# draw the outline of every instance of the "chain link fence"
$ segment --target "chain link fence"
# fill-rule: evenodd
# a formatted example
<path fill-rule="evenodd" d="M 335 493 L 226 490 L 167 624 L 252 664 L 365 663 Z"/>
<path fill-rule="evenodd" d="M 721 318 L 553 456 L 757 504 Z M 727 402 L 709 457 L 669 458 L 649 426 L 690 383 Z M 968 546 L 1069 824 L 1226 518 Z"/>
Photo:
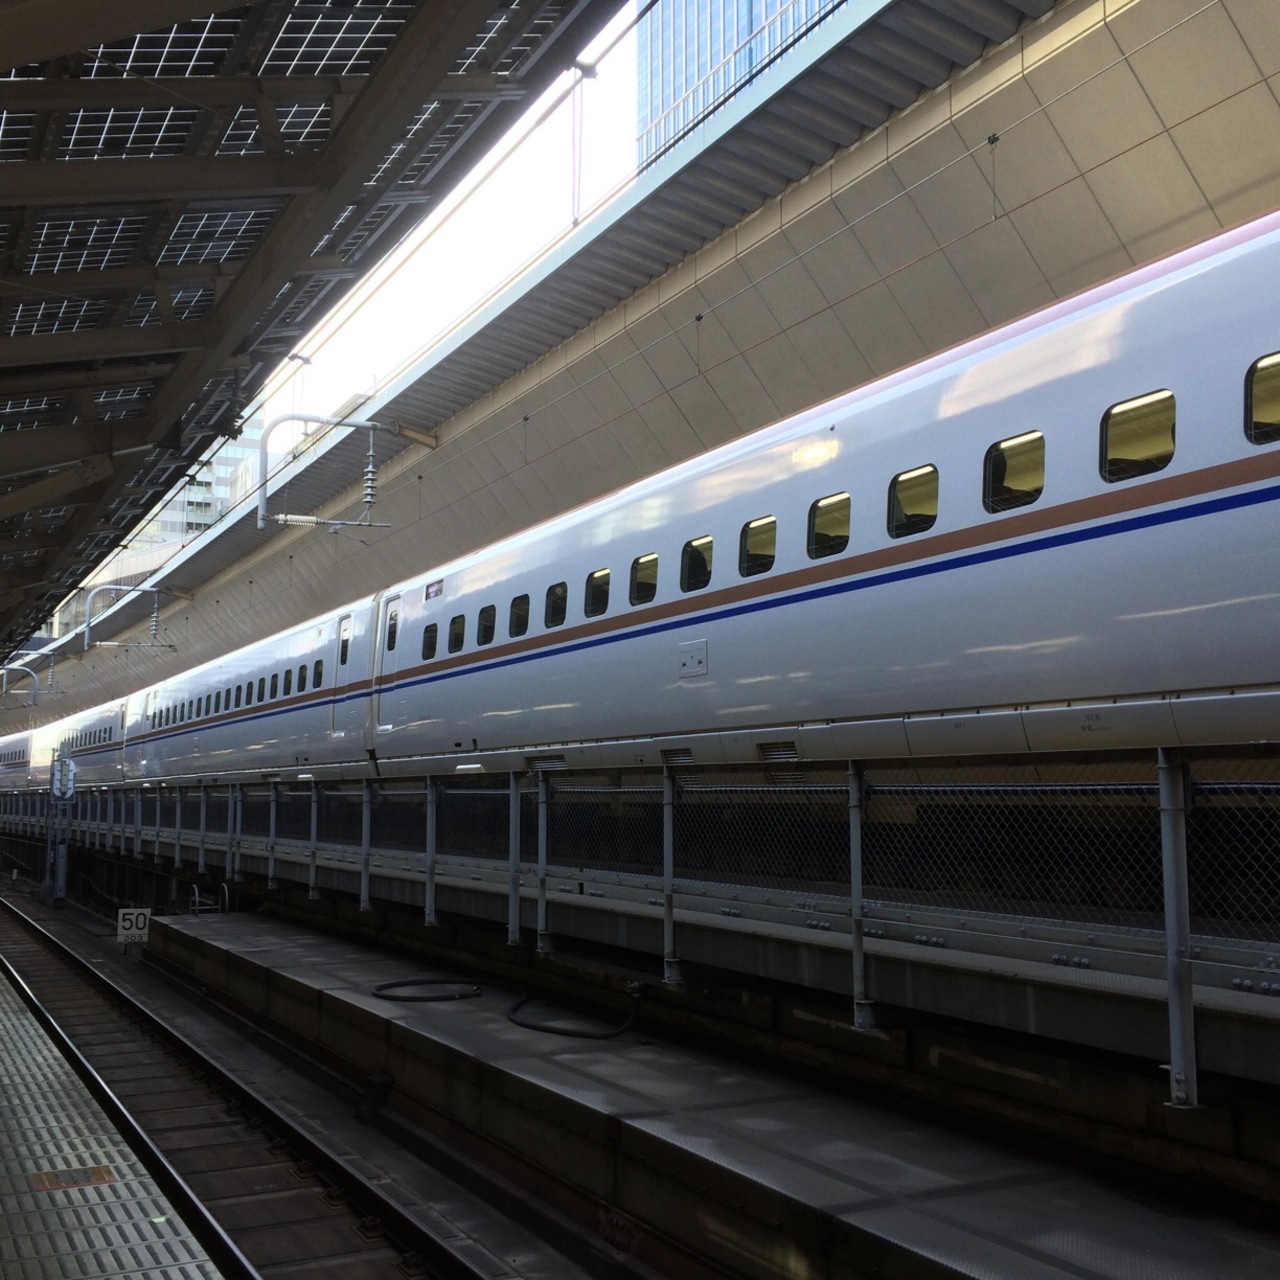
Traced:
<path fill-rule="evenodd" d="M 863 841 L 865 898 L 872 903 L 1098 926 L 1115 930 L 1160 931 L 1163 927 L 1161 836 L 1158 785 L 1151 765 L 1063 766 L 1053 768 L 1010 766 L 997 771 L 976 769 L 871 771 L 866 774 Z"/>
<path fill-rule="evenodd" d="M 1187 822 L 1187 855 L 1192 933 L 1200 937 L 1280 943 L 1280 761 L 1266 760 L 1203 760 L 1192 765 Z"/>
<path fill-rule="evenodd" d="M 1101 933 L 1159 935 L 1164 928 L 1159 776 L 1154 754 L 1125 760 L 870 768 L 861 779 L 862 894 L 868 918 L 918 911 L 1087 928 Z M 834 912 L 850 909 L 850 782 L 844 768 L 792 763 L 738 768 L 681 767 L 672 777 L 673 888 L 694 894 L 744 890 L 799 904 L 821 900 Z M 1192 934 L 1199 940 L 1260 946 L 1280 945 L 1280 760 L 1260 755 L 1235 758 L 1205 756 L 1186 764 L 1186 851 Z M 550 875 L 595 876 L 652 885 L 664 875 L 664 776 L 661 769 L 555 774 L 546 777 L 547 862 Z M 240 829 L 248 840 L 269 836 L 274 795 L 275 833 L 279 841 L 309 842 L 314 806 L 319 847 L 354 855 L 363 843 L 364 789 L 359 783 L 256 783 L 240 788 Z M 435 811 L 437 859 L 508 864 L 511 832 L 509 779 L 490 776 L 437 782 Z M 426 854 L 428 814 L 426 782 L 413 778 L 372 784 L 369 835 L 374 850 L 405 855 L 405 870 Z M 170 830 L 177 819 L 177 791 L 118 792 L 109 808 L 112 846 L 133 850 L 135 828 Z M 518 780 L 519 867 L 528 878 L 538 860 L 539 779 L 530 774 Z M 232 789 L 212 786 L 204 790 L 209 867 L 222 863 Z M 200 821 L 200 789 L 182 792 L 183 842 L 193 845 Z M 19 799 L 9 804 L 8 829 L 25 831 L 35 806 Z M 94 819 L 106 828 L 109 810 L 104 798 Z"/>

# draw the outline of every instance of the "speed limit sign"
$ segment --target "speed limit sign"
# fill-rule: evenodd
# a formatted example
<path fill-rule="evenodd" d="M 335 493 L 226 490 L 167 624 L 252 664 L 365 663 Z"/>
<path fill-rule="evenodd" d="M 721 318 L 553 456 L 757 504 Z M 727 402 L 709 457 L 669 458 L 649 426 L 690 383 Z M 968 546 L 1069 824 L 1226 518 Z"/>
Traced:
<path fill-rule="evenodd" d="M 150 908 L 124 908 L 118 911 L 116 941 L 122 943 L 147 941 L 150 917 Z"/>

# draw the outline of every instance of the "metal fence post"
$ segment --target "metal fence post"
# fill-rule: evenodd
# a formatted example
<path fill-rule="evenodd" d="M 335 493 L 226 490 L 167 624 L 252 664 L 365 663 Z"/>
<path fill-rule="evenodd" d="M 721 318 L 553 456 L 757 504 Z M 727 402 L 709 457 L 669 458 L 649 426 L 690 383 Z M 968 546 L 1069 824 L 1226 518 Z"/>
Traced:
<path fill-rule="evenodd" d="M 1158 752 L 1167 991 L 1170 1043 L 1170 1071 L 1171 1105 L 1179 1108 L 1199 1105 L 1195 1042 L 1193 990 L 1190 948 L 1190 920 L 1186 849 L 1185 804 L 1186 769 L 1173 752 L 1160 748 Z"/>
<path fill-rule="evenodd" d="M 183 791 L 180 785 L 175 792 L 174 864 L 174 870 L 179 870 L 182 866 L 182 801 Z"/>
<path fill-rule="evenodd" d="M 162 800 L 163 794 L 163 787 L 157 786 L 155 794 L 155 824 L 153 862 L 157 863 L 161 861 Z"/>
<path fill-rule="evenodd" d="M 426 812 L 424 886 L 424 925 L 430 927 L 438 925 L 436 906 L 436 886 L 435 882 L 437 851 L 438 789 L 435 777 L 428 777 L 426 784 Z"/>
<path fill-rule="evenodd" d="M 519 887 L 520 837 L 520 799 L 519 776 L 514 770 L 509 775 L 508 856 L 508 930 L 507 941 L 509 945 L 520 944 L 520 896 Z"/>
<path fill-rule="evenodd" d="M 372 911 L 370 889 L 371 836 L 372 806 L 372 782 L 367 779 L 362 782 L 362 816 L 360 903 L 359 910 L 365 912 Z"/>
<path fill-rule="evenodd" d="M 873 1010 L 867 994 L 865 959 L 865 930 L 863 884 L 863 776 L 856 763 L 851 760 L 848 764 L 848 787 L 851 935 L 851 950 L 854 1026 L 858 1029 L 870 1029 L 874 1024 Z"/>
<path fill-rule="evenodd" d="M 276 877 L 276 842 L 279 783 L 273 780 L 270 784 L 269 807 L 268 858 L 268 889 L 273 890 L 277 888 Z"/>
<path fill-rule="evenodd" d="M 550 785 L 546 772 L 539 772 L 537 776 L 538 791 L 537 796 L 537 896 L 536 919 L 537 938 L 536 949 L 538 953 L 549 953 L 554 949 L 548 927 L 547 873 L 548 853 L 548 826 Z"/>
<path fill-rule="evenodd" d="M 239 879 L 239 872 L 236 857 L 237 815 L 238 785 L 229 783 L 227 801 L 227 837 L 224 867 L 224 879 Z"/>
<path fill-rule="evenodd" d="M 315 900 L 319 898 L 317 866 L 318 854 L 319 792 L 317 782 L 313 779 L 310 783 L 310 825 L 308 899 Z"/>
<path fill-rule="evenodd" d="M 664 901 L 663 938 L 663 982 L 668 985 L 681 985 L 683 981 L 676 952 L 674 917 L 674 881 L 676 780 L 671 771 L 666 768 L 663 775 L 663 897 Z"/>
<path fill-rule="evenodd" d="M 141 857 L 143 814 L 143 788 L 134 788 L 134 824 L 133 857 Z"/>
<path fill-rule="evenodd" d="M 199 825 L 197 849 L 197 874 L 203 876 L 206 871 L 206 859 L 207 801 L 207 790 L 205 785 L 201 784 L 199 790 Z"/>

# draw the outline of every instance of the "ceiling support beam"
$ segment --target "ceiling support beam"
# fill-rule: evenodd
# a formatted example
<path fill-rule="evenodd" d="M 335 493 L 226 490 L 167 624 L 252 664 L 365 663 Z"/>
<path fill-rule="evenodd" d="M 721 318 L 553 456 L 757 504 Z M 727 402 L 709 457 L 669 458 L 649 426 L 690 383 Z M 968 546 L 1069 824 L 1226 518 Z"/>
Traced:
<path fill-rule="evenodd" d="M 78 466 L 63 470 L 0 496 L 0 520 L 6 520 L 38 508 L 63 503 L 70 494 L 89 488 L 113 474 L 112 462 L 107 456 L 90 457 Z"/>
<path fill-rule="evenodd" d="M 7 481 L 23 475 L 31 475 L 67 466 L 85 457 L 106 456 L 113 458 L 154 449 L 149 437 L 154 424 L 150 419 L 141 418 L 113 423 L 81 423 L 44 428 L 26 433 L 20 454 L 16 452 L 6 465 L 6 455 L 0 452 L 0 481 Z"/>
<path fill-rule="evenodd" d="M 230 156 L 208 158 L 188 156 L 71 161 L 47 160 L 7 166 L 3 196 L 4 205 L 55 206 L 86 206 L 87 167 L 92 166 L 93 203 L 98 206 L 106 201 L 147 201 L 164 202 L 251 196 L 261 198 L 266 206 L 272 199 L 309 192 L 322 185 L 319 157 L 302 152 L 286 155 Z"/>
<path fill-rule="evenodd" d="M 0 368 L 19 368 L 23 366 L 124 357 L 140 357 L 201 350 L 205 348 L 212 334 L 210 322 L 194 322 L 153 325 L 123 329 L 89 329 L 50 334 L 9 337 L 0 346 Z"/>

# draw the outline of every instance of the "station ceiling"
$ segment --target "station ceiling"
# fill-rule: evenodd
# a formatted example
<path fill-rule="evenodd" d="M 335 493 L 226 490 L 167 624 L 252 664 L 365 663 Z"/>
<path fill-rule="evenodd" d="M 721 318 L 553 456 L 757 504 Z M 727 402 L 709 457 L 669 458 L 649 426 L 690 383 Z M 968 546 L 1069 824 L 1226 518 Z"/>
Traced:
<path fill-rule="evenodd" d="M 438 202 L 618 9 L 615 0 L 353 0 L 313 3 L 296 0 L 0 0 L 0 648 L 7 654 L 37 631 L 54 606 L 133 530 L 160 498 L 183 479 L 216 437 L 234 433 L 240 411 L 295 342 Z"/>

